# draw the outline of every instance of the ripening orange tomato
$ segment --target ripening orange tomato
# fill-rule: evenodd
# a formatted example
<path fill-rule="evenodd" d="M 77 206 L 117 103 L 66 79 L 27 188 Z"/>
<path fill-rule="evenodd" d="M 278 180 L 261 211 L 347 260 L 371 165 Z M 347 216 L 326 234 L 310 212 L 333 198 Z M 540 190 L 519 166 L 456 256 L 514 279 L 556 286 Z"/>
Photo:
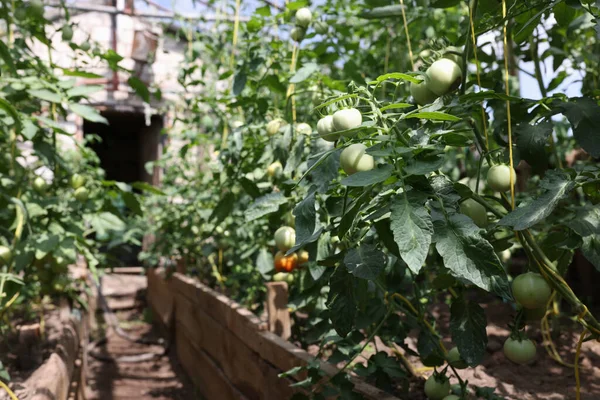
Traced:
<path fill-rule="evenodd" d="M 295 253 L 290 254 L 289 256 L 285 256 L 285 253 L 281 251 L 278 251 L 275 256 L 274 260 L 274 264 L 276 272 L 289 272 L 293 271 L 296 267 L 298 263 L 298 255 Z"/>

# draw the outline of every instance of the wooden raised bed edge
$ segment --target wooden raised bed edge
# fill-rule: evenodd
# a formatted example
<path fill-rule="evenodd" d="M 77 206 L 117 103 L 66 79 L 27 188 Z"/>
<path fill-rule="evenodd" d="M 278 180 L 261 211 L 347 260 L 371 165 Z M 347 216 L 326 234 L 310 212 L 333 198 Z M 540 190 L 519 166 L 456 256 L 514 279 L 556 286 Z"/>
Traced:
<path fill-rule="evenodd" d="M 59 312 L 62 328 L 58 338 L 56 348 L 44 362 L 23 382 L 18 385 L 18 389 L 15 393 L 19 399 L 23 396 L 30 400 L 74 400 L 85 399 L 85 394 L 87 363 L 87 358 L 84 351 L 89 337 L 88 330 L 88 313 L 82 310 L 72 310 L 70 306 L 66 300 L 61 300 L 59 307 Z M 8 398 L 6 393 L 0 393 L 0 399 Z"/>
<path fill-rule="evenodd" d="M 288 399 L 295 391 L 288 386 L 295 381 L 285 378 L 277 378 L 279 373 L 313 362 L 315 358 L 302 349 L 268 331 L 266 324 L 250 311 L 226 296 L 215 291 L 193 278 L 176 273 L 167 278 L 164 269 L 148 269 L 148 302 L 158 321 L 170 334 L 171 340 L 175 342 L 178 357 L 184 369 L 206 398 L 233 399 Z M 356 392 L 367 399 L 388 400 L 399 399 L 355 377 L 351 377 Z M 331 376 L 339 370 L 333 365 L 320 361 L 322 371 Z"/>

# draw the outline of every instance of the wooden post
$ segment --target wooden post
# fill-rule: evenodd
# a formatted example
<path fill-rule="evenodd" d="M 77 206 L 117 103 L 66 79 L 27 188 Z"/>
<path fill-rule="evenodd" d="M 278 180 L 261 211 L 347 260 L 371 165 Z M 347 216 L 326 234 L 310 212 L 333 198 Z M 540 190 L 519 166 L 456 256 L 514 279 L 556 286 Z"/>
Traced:
<path fill-rule="evenodd" d="M 18 337 L 18 350 L 17 350 L 19 366 L 24 370 L 28 370 L 40 364 L 43 360 L 43 353 L 41 341 L 41 337 L 40 324 L 38 323 L 27 325 L 23 325 L 17 328 L 19 332 Z"/>
<path fill-rule="evenodd" d="M 268 323 L 269 331 L 281 337 L 286 340 L 291 337 L 291 321 L 288 309 L 288 284 L 285 282 L 270 282 L 266 284 L 267 290 L 267 296 L 266 307 L 268 315 Z"/>

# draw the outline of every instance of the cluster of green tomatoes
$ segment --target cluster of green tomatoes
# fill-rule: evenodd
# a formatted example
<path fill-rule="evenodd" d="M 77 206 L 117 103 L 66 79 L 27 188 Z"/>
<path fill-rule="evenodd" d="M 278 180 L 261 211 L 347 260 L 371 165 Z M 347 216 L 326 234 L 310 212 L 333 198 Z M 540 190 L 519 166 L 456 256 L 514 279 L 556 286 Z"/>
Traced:
<path fill-rule="evenodd" d="M 314 28 L 316 33 L 321 34 L 327 34 L 329 27 L 327 23 L 321 20 L 318 20 L 313 23 L 313 15 L 310 9 L 306 7 L 304 7 L 297 10 L 295 16 L 295 26 L 290 33 L 290 37 L 295 41 L 299 43 L 305 38 L 308 28 L 312 24 Z"/>

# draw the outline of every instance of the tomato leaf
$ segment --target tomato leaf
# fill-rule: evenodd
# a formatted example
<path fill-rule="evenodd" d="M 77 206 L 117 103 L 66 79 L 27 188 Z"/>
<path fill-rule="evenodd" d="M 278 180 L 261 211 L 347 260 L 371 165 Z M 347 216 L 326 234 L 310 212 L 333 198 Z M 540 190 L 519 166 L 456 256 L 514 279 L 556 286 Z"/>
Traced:
<path fill-rule="evenodd" d="M 433 226 L 429 212 L 424 206 L 424 201 L 413 195 L 400 194 L 394 198 L 391 208 L 390 227 L 393 233 L 394 239 L 402 259 L 413 273 L 418 274 L 427 256 L 432 239 L 433 233 Z"/>
<path fill-rule="evenodd" d="M 53 103 L 59 103 L 62 101 L 62 97 L 58 93 L 51 91 L 47 89 L 41 89 L 37 90 L 29 90 L 28 93 L 32 96 L 37 98 L 41 100 L 47 101 Z"/>
<path fill-rule="evenodd" d="M 450 328 L 453 342 L 455 343 L 462 358 L 466 361 L 469 366 L 476 366 L 482 362 L 486 352 L 487 342 L 487 335 L 486 330 L 487 322 L 485 312 L 478 303 L 464 300 L 461 296 L 452 303 L 451 310 Z"/>
<path fill-rule="evenodd" d="M 553 124 L 550 122 L 544 122 L 537 125 L 531 125 L 527 123 L 520 124 L 516 127 L 515 132 L 517 136 L 516 142 L 520 153 L 521 158 L 528 162 L 536 172 L 544 171 L 547 167 L 546 145 L 548 144 L 548 139 L 553 130 Z"/>
<path fill-rule="evenodd" d="M 387 262 L 385 254 L 378 249 L 375 245 L 363 243 L 358 249 L 350 249 L 344 258 L 344 264 L 350 273 L 359 278 L 370 280 L 375 280 L 383 269 Z"/>
<path fill-rule="evenodd" d="M 587 207 L 579 211 L 574 219 L 567 223 L 567 226 L 581 236 L 583 243 L 581 247 L 582 254 L 600 271 L 600 209 L 597 207 Z"/>
<path fill-rule="evenodd" d="M 345 337 L 351 331 L 357 312 L 357 304 L 354 292 L 354 279 L 344 266 L 338 266 L 335 270 L 330 279 L 330 289 L 328 297 L 327 306 L 329 313 L 329 317 L 335 330 L 340 336 Z"/>
<path fill-rule="evenodd" d="M 557 170 L 552 170 L 547 172 L 544 178 L 540 182 L 540 186 L 547 191 L 534 200 L 528 203 L 519 205 L 519 207 L 502 218 L 498 223 L 500 225 L 512 226 L 517 232 L 531 227 L 542 221 L 549 216 L 559 203 L 576 185 L 565 172 Z"/>
<path fill-rule="evenodd" d="M 315 231 L 317 219 L 316 220 L 315 197 L 315 191 L 313 187 L 305 198 L 294 208 L 293 213 L 296 218 L 295 222 L 296 238 L 296 244 L 305 243 L 312 236 Z"/>
<path fill-rule="evenodd" d="M 429 120 L 436 121 L 452 121 L 452 122 L 461 120 L 462 119 L 453 115 L 440 112 L 416 112 L 418 113 L 413 113 L 405 115 L 404 119 L 416 118 Z"/>
<path fill-rule="evenodd" d="M 94 122 L 102 123 L 108 125 L 108 121 L 95 109 L 92 107 L 86 105 L 71 103 L 69 105 L 71 111 L 89 121 Z"/>
<path fill-rule="evenodd" d="M 255 220 L 269 214 L 277 211 L 281 205 L 286 204 L 287 200 L 283 194 L 279 192 L 276 192 L 267 194 L 256 199 L 248 208 L 245 213 L 245 218 L 247 222 Z M 233 208 L 233 200 L 231 197 L 230 201 Z"/>
<path fill-rule="evenodd" d="M 272 254 L 265 248 L 261 248 L 258 254 L 256 261 L 256 265 L 258 272 L 262 275 L 265 280 L 270 280 L 270 274 L 274 269 L 274 260 Z"/>
<path fill-rule="evenodd" d="M 556 101 L 557 108 L 566 116 L 572 126 L 575 139 L 584 150 L 596 158 L 600 157 L 600 131 L 597 126 L 600 126 L 600 108 L 594 99 L 587 98 L 576 98 L 569 102 Z"/>
<path fill-rule="evenodd" d="M 294 84 L 302 82 L 309 78 L 314 72 L 318 71 L 319 67 L 318 64 L 314 63 L 307 63 L 300 68 L 290 80 L 289 82 Z"/>
<path fill-rule="evenodd" d="M 444 266 L 450 270 L 455 277 L 468 281 L 480 288 L 500 296 L 510 301 L 511 297 L 507 275 L 491 244 L 480 235 L 480 230 L 471 219 L 461 214 L 452 214 L 447 218 L 436 212 L 434 216 L 434 241 L 436 245 L 436 249 L 444 261 Z"/>
<path fill-rule="evenodd" d="M 135 92 L 144 102 L 149 103 L 150 101 L 150 92 L 147 86 L 143 81 L 136 77 L 132 76 L 127 81 L 129 85 Z"/>
<path fill-rule="evenodd" d="M 228 192 L 224 194 L 213 210 L 209 218 L 209 221 L 214 221 L 214 224 L 217 225 L 221 222 L 230 214 L 233 209 L 235 201 L 235 196 L 232 192 Z"/>
<path fill-rule="evenodd" d="M 340 183 L 343 185 L 351 187 L 362 187 L 376 184 L 382 182 L 386 180 L 391 176 L 394 169 L 392 165 L 387 164 L 372 170 L 368 171 L 364 171 L 358 172 L 354 174 L 343 179 Z"/>

